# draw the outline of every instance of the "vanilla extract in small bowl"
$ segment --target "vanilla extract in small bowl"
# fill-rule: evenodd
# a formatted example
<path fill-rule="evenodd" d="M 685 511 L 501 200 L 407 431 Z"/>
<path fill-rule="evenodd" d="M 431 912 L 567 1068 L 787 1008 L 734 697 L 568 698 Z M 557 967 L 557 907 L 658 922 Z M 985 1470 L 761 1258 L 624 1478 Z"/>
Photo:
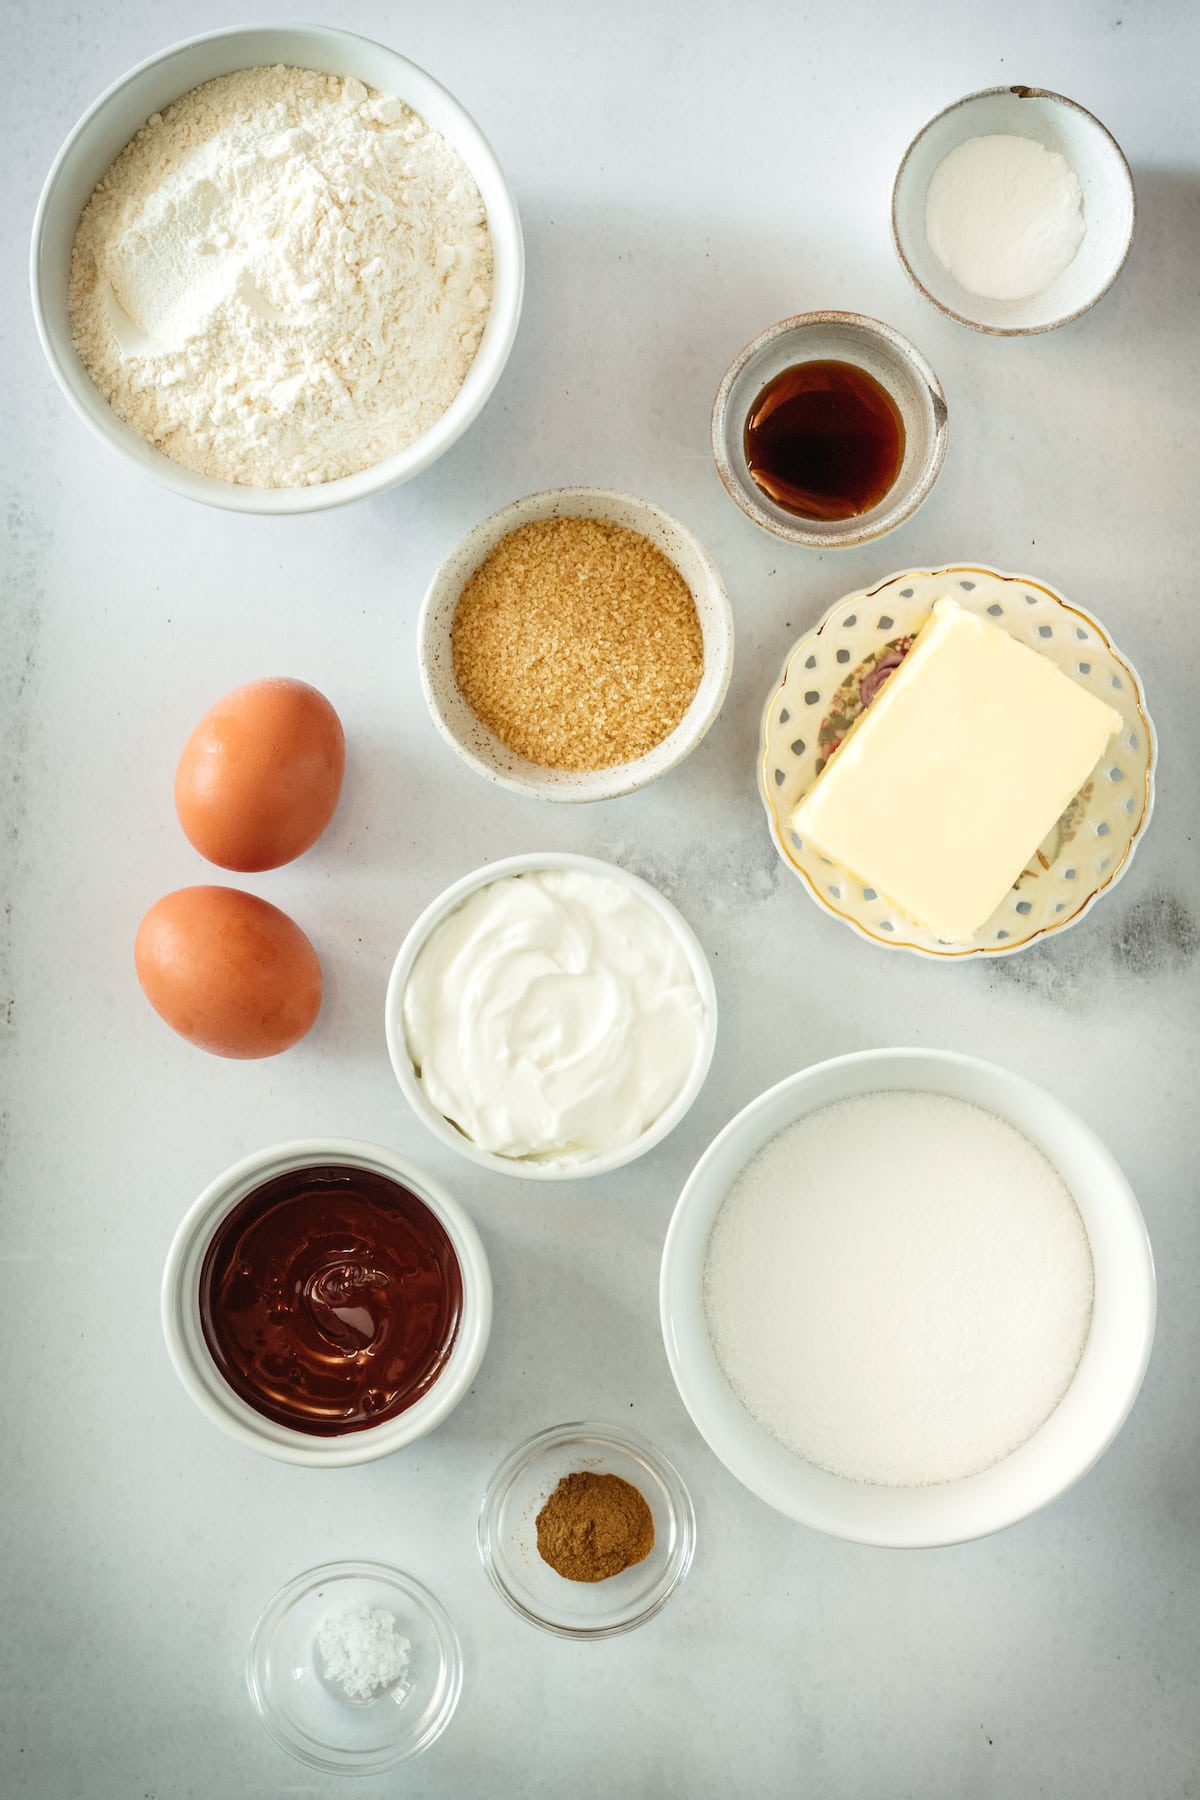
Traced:
<path fill-rule="evenodd" d="M 860 516 L 880 504 L 895 483 L 904 459 L 905 429 L 901 412 L 886 388 L 865 369 L 848 362 L 821 359 L 803 362 L 786 368 L 763 387 L 749 411 L 743 432 L 746 463 L 755 484 L 776 504 L 803 519 L 833 521 Z"/>
<path fill-rule="evenodd" d="M 732 499 L 752 521 L 777 537 L 821 550 L 853 547 L 888 533 L 910 517 L 932 490 L 945 455 L 949 424 L 945 396 L 934 371 L 918 350 L 889 325 L 861 314 L 823 310 L 779 320 L 744 347 L 726 371 L 715 396 L 712 418 L 712 450 L 717 473 Z"/>

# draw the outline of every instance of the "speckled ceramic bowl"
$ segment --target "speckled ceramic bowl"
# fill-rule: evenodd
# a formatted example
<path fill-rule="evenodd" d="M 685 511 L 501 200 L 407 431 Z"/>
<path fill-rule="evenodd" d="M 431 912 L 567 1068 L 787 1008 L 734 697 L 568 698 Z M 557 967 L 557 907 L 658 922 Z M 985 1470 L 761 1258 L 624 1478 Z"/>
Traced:
<path fill-rule="evenodd" d="M 946 961 L 1011 954 L 1079 921 L 1126 870 L 1153 810 L 1156 738 L 1137 673 L 1093 616 L 1039 581 L 970 564 L 932 570 L 906 570 L 837 601 L 817 627 L 793 647 L 763 709 L 758 786 L 777 850 L 817 904 L 872 943 Z M 1056 663 L 1063 672 L 1121 713 L 1123 722 L 1096 770 L 970 945 L 948 944 L 904 916 L 887 898 L 803 842 L 788 820 L 861 707 L 860 684 L 877 663 L 920 629 L 936 600 L 947 595 Z"/>
<path fill-rule="evenodd" d="M 944 460 L 948 431 L 948 411 L 941 383 L 923 355 L 892 327 L 859 313 L 820 311 L 790 317 L 768 328 L 742 350 L 723 378 L 715 398 L 711 423 L 712 449 L 717 471 L 728 493 L 753 521 L 778 537 L 819 549 L 850 548 L 888 533 L 910 517 L 930 493 Z M 900 411 L 906 435 L 901 470 L 883 499 L 864 513 L 840 520 L 805 519 L 777 505 L 752 479 L 744 448 L 745 421 L 756 399 L 768 383 L 794 364 L 817 360 L 843 361 L 862 368 L 883 386 Z"/>
<path fill-rule="evenodd" d="M 530 797 L 567 803 L 611 799 L 640 789 L 679 765 L 698 745 L 719 713 L 732 673 L 734 644 L 733 615 L 719 573 L 698 539 L 682 523 L 649 502 L 620 492 L 584 487 L 548 490 L 514 502 L 476 525 L 441 564 L 425 597 L 418 626 L 418 657 L 423 692 L 436 728 L 464 762 L 491 783 Z M 508 749 L 475 715 L 460 692 L 454 676 L 451 637 L 454 612 L 468 579 L 502 538 L 526 523 L 560 517 L 609 519 L 648 538 L 677 567 L 695 602 L 703 636 L 704 669 L 696 694 L 682 720 L 672 733 L 641 759 L 594 771 L 555 770 L 531 762 Z"/>
<path fill-rule="evenodd" d="M 1128 163 L 1112 134 L 1085 108 L 1059 94 L 1019 84 L 986 90 L 964 97 L 931 120 L 911 142 L 898 169 L 892 196 L 892 235 L 902 267 L 921 293 L 946 316 L 990 335 L 1026 335 L 1045 331 L 1076 320 L 1107 292 L 1124 266 L 1133 238 L 1136 199 Z M 1043 291 L 1023 300 L 999 301 L 978 297 L 965 289 L 932 252 L 925 231 L 926 196 L 933 175 L 945 157 L 968 139 L 993 133 L 1031 138 L 1062 155 L 1076 172 L 1082 189 L 1086 233 L 1078 252 L 1063 273 Z"/>

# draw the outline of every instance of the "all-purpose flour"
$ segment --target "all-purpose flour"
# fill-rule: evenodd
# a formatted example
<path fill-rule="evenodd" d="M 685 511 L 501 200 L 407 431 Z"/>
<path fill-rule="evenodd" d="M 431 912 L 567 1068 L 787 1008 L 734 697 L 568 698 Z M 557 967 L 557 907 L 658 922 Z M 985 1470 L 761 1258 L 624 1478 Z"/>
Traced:
<path fill-rule="evenodd" d="M 407 447 L 439 418 L 459 391 L 480 342 L 491 298 L 491 242 L 481 196 L 458 153 L 409 108 L 352 80 L 278 66 L 241 71 L 198 87 L 149 119 L 102 179 L 81 218 L 72 257 L 70 308 L 75 345 L 97 386 L 121 418 L 175 461 L 229 482 L 268 487 L 316 484 L 362 470 Z"/>
<path fill-rule="evenodd" d="M 954 1480 L 993 1465 L 1033 1435 L 1060 1401 L 1077 1367 L 1090 1327 L 1093 1287 L 1090 1247 L 1072 1196 L 1048 1160 L 1010 1124 L 966 1102 L 931 1093 L 879 1092 L 829 1105 L 780 1133 L 741 1171 L 714 1223 L 706 1258 L 704 1297 L 710 1336 L 725 1375 L 750 1413 L 796 1454 L 845 1477 L 886 1486 L 915 1486 Z"/>

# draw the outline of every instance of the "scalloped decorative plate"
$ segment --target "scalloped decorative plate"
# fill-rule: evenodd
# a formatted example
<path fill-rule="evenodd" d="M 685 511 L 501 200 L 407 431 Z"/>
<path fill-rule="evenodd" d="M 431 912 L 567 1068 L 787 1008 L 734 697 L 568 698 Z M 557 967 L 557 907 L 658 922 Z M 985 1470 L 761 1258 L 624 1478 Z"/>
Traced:
<path fill-rule="evenodd" d="M 1041 582 L 968 564 L 929 571 L 905 571 L 836 602 L 815 630 L 795 644 L 763 711 L 758 785 L 778 852 L 820 907 L 875 944 L 946 960 L 1009 954 L 1077 922 L 1122 875 L 1152 814 L 1156 738 L 1137 673 L 1093 616 Z M 920 628 L 936 599 L 947 595 L 1052 660 L 1070 677 L 1121 712 L 1123 724 L 1098 767 L 971 945 L 948 944 L 909 920 L 880 894 L 802 842 L 786 821 L 861 708 L 860 685 L 876 665 Z"/>

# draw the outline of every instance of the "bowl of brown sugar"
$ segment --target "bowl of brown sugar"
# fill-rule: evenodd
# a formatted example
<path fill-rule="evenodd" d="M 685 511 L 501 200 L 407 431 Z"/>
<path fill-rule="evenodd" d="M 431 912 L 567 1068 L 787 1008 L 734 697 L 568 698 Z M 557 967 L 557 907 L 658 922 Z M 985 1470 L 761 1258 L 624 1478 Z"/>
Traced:
<path fill-rule="evenodd" d="M 522 498 L 476 525 L 442 563 L 426 595 L 419 623 L 419 661 L 424 696 L 439 732 L 468 764 L 489 781 L 529 796 L 558 801 L 607 800 L 643 787 L 679 764 L 700 742 L 721 709 L 733 663 L 733 617 L 720 576 L 701 544 L 684 525 L 647 501 L 612 491 L 575 486 Z"/>

